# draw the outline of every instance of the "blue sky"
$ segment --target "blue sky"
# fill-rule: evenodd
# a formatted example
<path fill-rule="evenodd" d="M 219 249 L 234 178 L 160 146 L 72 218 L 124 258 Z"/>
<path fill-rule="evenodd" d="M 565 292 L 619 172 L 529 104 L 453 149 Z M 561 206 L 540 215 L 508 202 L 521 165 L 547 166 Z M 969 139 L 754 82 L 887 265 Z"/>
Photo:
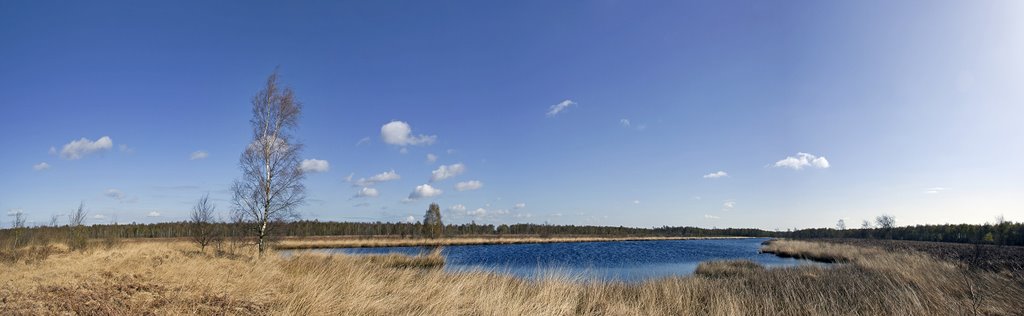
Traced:
<path fill-rule="evenodd" d="M 305 106 L 298 137 L 306 144 L 304 158 L 327 161 L 328 169 L 307 175 L 308 203 L 299 210 L 307 220 L 398 221 L 421 217 L 429 202 L 440 202 L 447 222 L 510 223 L 519 222 L 639 226 L 681 225 L 777 229 L 832 226 L 842 217 L 852 226 L 883 213 L 895 215 L 900 225 L 991 221 L 998 214 L 1015 221 L 1024 220 L 1024 126 L 1024 3 L 1012 1 L 871 1 L 840 2 L 690 1 L 401 1 L 321 2 L 290 6 L 269 2 L 112 2 L 0 1 L 0 102 L 5 123 L 0 125 L 0 211 L 22 212 L 39 224 L 84 202 L 95 223 L 176 221 L 185 219 L 192 203 L 208 192 L 222 213 L 230 209 L 228 186 L 240 173 L 236 162 L 249 137 L 249 100 L 276 66 Z M 393 171 L 398 179 L 373 183 L 358 181 Z M 452 173 L 450 178 L 431 180 L 433 171 Z"/>

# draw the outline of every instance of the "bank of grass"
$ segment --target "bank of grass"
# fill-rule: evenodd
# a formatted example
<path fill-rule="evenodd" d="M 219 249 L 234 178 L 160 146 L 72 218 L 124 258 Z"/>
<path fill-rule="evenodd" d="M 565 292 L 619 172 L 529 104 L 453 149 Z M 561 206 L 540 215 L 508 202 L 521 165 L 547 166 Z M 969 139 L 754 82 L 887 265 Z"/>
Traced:
<path fill-rule="evenodd" d="M 473 245 L 513 244 L 526 244 L 580 242 L 635 241 L 668 240 L 726 239 L 733 238 L 750 238 L 748 237 L 549 237 L 527 236 L 487 237 L 460 237 L 432 239 L 428 238 L 356 238 L 341 236 L 343 237 L 286 238 L 276 243 L 274 247 L 278 249 L 306 249 L 329 248 L 358 248 L 381 247 L 402 247 L 425 246 L 431 247 L 440 246 Z"/>
<path fill-rule="evenodd" d="M 1024 309 L 1022 281 L 1006 274 L 974 271 L 916 253 L 890 253 L 850 246 L 836 247 L 800 241 L 780 241 L 766 245 L 766 250 L 843 258 L 842 263 L 831 267 L 807 266 L 767 269 L 750 262 L 723 262 L 702 264 L 695 276 L 667 278 L 637 283 L 585 281 L 559 275 L 534 281 L 486 272 L 445 272 L 429 259 L 398 256 L 359 256 L 301 253 L 285 257 L 271 254 L 261 259 L 246 251 L 229 257 L 196 252 L 193 245 L 181 242 L 137 242 L 106 249 L 57 253 L 42 261 L 2 265 L 0 273 L 0 314 L 173 314 L 392 315 L 694 315 L 925 315 L 1018 314 Z"/>

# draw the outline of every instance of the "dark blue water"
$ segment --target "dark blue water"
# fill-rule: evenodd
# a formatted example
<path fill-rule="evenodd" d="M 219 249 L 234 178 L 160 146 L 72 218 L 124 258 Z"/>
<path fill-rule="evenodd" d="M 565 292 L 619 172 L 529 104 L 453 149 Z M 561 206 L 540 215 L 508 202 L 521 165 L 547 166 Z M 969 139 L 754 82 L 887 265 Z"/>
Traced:
<path fill-rule="evenodd" d="M 692 274 L 701 261 L 747 259 L 769 267 L 791 266 L 808 264 L 821 265 L 810 261 L 778 257 L 774 255 L 759 253 L 760 245 L 766 238 L 740 239 L 633 241 L 566 243 L 450 246 L 444 247 L 442 252 L 446 258 L 445 270 L 452 271 L 482 270 L 508 273 L 524 277 L 535 277 L 553 274 L 562 274 L 585 279 L 621 280 L 632 281 L 660 277 Z M 308 250 L 316 252 L 355 254 L 374 254 L 397 253 L 412 255 L 429 252 L 428 247 L 386 247 L 382 248 L 341 248 Z"/>

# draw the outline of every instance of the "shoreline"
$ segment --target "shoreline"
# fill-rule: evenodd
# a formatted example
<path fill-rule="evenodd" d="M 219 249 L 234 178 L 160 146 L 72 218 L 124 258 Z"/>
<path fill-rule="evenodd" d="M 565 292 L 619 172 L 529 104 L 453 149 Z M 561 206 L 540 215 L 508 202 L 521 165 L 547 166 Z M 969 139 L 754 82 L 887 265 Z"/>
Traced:
<path fill-rule="evenodd" d="M 592 242 L 643 241 L 682 240 L 740 239 L 760 237 L 707 236 L 705 237 L 550 237 L 546 238 L 540 237 L 483 237 L 427 239 L 423 238 L 409 239 L 390 239 L 380 238 L 358 239 L 340 237 L 302 238 L 286 239 L 279 242 L 274 246 L 274 250 L 290 250 L 336 248 L 361 248 L 447 246 L 480 245 L 526 244 L 561 243 Z"/>

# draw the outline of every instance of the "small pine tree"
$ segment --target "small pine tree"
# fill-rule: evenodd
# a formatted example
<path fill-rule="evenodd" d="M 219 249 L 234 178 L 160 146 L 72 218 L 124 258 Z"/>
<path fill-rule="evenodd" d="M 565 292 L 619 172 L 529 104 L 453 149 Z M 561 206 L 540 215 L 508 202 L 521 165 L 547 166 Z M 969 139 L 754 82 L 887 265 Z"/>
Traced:
<path fill-rule="evenodd" d="M 441 217 L 440 208 L 437 203 L 432 203 L 429 207 L 424 216 L 423 225 L 424 235 L 430 238 L 438 238 L 442 236 L 443 232 L 443 223 Z"/>

